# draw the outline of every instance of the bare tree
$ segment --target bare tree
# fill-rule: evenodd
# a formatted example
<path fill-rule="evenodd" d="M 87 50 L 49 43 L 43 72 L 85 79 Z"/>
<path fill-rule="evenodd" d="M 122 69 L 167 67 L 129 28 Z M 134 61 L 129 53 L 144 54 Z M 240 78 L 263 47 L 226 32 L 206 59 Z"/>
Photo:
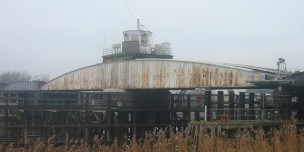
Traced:
<path fill-rule="evenodd" d="M 42 75 L 36 75 L 33 77 L 33 81 L 42 81 L 46 82 L 49 81 L 49 75 L 48 74 L 44 74 Z"/>
<path fill-rule="evenodd" d="M 5 72 L 0 75 L 0 83 L 9 83 L 17 81 L 30 81 L 32 77 L 31 75 L 24 71 L 23 72 L 9 71 L 7 72 Z"/>

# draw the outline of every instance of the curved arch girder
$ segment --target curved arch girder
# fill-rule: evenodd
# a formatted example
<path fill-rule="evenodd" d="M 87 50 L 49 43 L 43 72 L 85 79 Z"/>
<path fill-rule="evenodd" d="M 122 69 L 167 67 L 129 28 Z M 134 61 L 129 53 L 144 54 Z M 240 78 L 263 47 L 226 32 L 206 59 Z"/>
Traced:
<path fill-rule="evenodd" d="M 248 87 L 253 85 L 247 82 L 261 79 L 261 73 L 253 70 L 242 68 L 220 65 L 206 63 L 168 60 L 132 60 L 130 61 L 125 61 L 99 64 L 87 67 L 77 70 L 71 72 L 56 78 L 52 80 L 43 86 L 42 90 L 80 90 L 103 89 L 155 89 L 194 88 L 217 87 Z"/>

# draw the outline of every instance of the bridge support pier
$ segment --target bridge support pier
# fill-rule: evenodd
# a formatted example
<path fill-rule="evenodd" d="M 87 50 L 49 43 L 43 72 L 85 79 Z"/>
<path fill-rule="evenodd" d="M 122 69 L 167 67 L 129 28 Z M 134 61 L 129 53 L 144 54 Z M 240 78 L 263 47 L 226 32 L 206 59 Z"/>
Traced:
<path fill-rule="evenodd" d="M 23 129 L 23 140 L 24 144 L 27 144 L 28 142 L 28 129 L 29 128 L 25 127 Z"/>
<path fill-rule="evenodd" d="M 208 90 L 206 91 L 205 92 L 205 100 L 207 107 L 207 121 L 210 121 L 211 120 L 212 108 L 211 93 L 211 92 L 212 91 Z"/>
<path fill-rule="evenodd" d="M 106 114 L 107 125 L 106 136 L 107 141 L 111 141 L 112 139 L 113 132 L 111 131 L 113 131 L 113 127 L 110 127 L 113 123 L 114 116 L 112 115 L 114 115 L 112 111 L 108 111 Z"/>
<path fill-rule="evenodd" d="M 136 137 L 137 128 L 135 127 L 137 119 L 136 116 L 136 112 L 133 112 L 132 115 L 132 124 L 134 125 L 133 130 L 132 136 L 135 137 Z"/>
<path fill-rule="evenodd" d="M 249 120 L 254 120 L 255 118 L 254 101 L 255 94 L 253 93 L 249 93 Z"/>
<path fill-rule="evenodd" d="M 235 92 L 233 91 L 229 91 L 229 120 L 234 120 L 235 116 L 234 118 L 235 112 Z"/>
<path fill-rule="evenodd" d="M 225 113 L 224 108 L 224 98 L 223 91 L 218 91 L 217 94 L 217 109 L 220 109 L 217 111 L 217 115 L 221 115 Z"/>
<path fill-rule="evenodd" d="M 68 143 L 70 139 L 69 134 L 69 130 L 66 126 L 64 133 L 65 131 L 65 143 Z"/>
<path fill-rule="evenodd" d="M 245 116 L 245 92 L 240 92 L 239 105 L 240 113 L 239 117 L 241 117 L 238 119 L 243 120 L 247 119 Z"/>

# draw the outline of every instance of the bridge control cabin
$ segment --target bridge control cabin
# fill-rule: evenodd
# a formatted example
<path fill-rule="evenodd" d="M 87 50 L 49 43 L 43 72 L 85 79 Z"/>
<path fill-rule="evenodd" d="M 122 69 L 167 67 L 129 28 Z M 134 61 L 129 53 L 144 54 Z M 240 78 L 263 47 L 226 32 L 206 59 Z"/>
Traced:
<path fill-rule="evenodd" d="M 152 32 L 150 31 L 145 31 L 141 29 L 143 25 L 139 23 L 138 19 L 137 26 L 137 30 L 132 30 L 124 31 L 123 33 L 124 41 L 120 44 L 114 44 L 113 43 L 112 48 L 106 49 L 104 50 L 103 55 L 103 62 L 109 62 L 123 60 L 133 60 L 143 58 L 152 58 L 169 59 L 173 59 L 173 57 L 170 46 L 170 43 L 166 42 L 159 44 L 152 45 Z"/>

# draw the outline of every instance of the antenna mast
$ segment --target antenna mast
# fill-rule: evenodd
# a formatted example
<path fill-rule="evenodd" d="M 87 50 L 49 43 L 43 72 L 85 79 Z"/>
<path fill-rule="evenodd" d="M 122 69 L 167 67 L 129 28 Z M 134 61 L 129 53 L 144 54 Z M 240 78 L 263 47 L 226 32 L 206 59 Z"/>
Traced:
<path fill-rule="evenodd" d="M 137 19 L 137 30 L 141 30 L 142 26 L 143 27 L 145 26 L 139 22 L 139 19 Z"/>
<path fill-rule="evenodd" d="M 139 19 L 137 19 L 137 30 L 140 30 L 140 26 Z"/>

